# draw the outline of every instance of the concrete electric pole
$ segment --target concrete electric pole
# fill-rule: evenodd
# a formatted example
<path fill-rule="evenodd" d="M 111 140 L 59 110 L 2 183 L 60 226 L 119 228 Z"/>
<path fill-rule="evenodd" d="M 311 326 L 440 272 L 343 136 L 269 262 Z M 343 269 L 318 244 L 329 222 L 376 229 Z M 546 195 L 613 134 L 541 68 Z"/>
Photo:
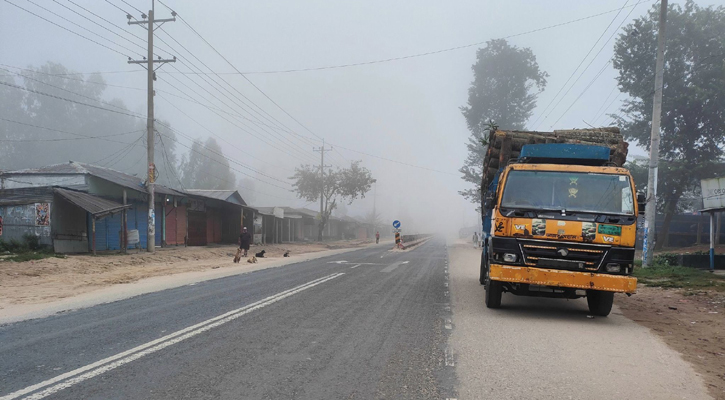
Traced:
<path fill-rule="evenodd" d="M 655 76 L 655 83 L 651 135 L 649 167 L 646 204 L 645 213 L 644 237 L 642 261 L 645 267 L 652 263 L 653 256 L 655 245 L 655 226 L 657 195 L 658 164 L 660 137 L 660 125 L 663 90 L 663 78 L 666 18 L 668 2 L 667 0 L 661 0 L 657 47 L 657 52 Z"/>
<path fill-rule="evenodd" d="M 172 11 L 172 18 L 168 19 L 154 19 L 154 2 L 152 1 L 152 9 L 149 10 L 148 19 L 142 14 L 143 21 L 131 21 L 132 15 L 127 15 L 129 25 L 144 25 L 148 32 L 148 50 L 147 57 L 142 60 L 132 60 L 129 58 L 128 64 L 138 64 L 145 67 L 147 70 L 148 91 L 147 96 L 148 105 L 147 116 L 147 151 L 148 167 L 147 188 L 149 197 L 148 214 L 147 247 L 147 252 L 154 252 L 155 246 L 155 205 L 154 184 L 156 177 L 156 170 L 154 162 L 154 143 L 155 139 L 154 128 L 154 92 L 153 83 L 155 79 L 155 70 L 165 63 L 177 61 L 175 56 L 173 59 L 162 59 L 159 57 L 154 61 L 153 46 L 154 30 L 162 25 L 166 22 L 175 22 L 176 13 Z M 154 63 L 160 65 L 154 69 Z"/>
<path fill-rule="evenodd" d="M 329 151 L 333 148 L 326 149 L 324 139 L 323 140 L 322 147 L 318 148 L 314 148 L 313 150 L 321 153 L 320 174 L 320 225 L 322 225 L 324 212 L 323 199 L 324 201 L 324 168 L 326 167 L 324 164 L 324 155 L 325 151 Z M 322 231 L 321 229 L 318 236 L 318 240 L 322 241 Z"/>

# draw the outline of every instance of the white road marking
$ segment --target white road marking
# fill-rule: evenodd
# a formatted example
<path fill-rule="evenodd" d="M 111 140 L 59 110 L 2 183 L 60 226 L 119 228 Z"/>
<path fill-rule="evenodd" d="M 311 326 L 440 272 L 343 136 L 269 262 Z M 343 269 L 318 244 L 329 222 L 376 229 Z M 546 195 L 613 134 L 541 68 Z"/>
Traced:
<path fill-rule="evenodd" d="M 47 389 L 24 398 L 34 400 L 41 399 L 71 386 L 109 371 L 177 343 L 200 334 L 288 297 L 343 275 L 345 273 L 336 273 L 309 282 L 291 289 L 284 291 L 238 309 L 223 314 L 186 328 L 126 351 L 39 383 L 0 397 L 0 400 L 11 400 L 43 388 Z"/>
<path fill-rule="evenodd" d="M 445 282 L 444 285 L 446 287 L 448 287 L 449 286 L 448 282 Z"/>
<path fill-rule="evenodd" d="M 351 267 L 351 269 L 353 269 L 358 267 L 363 264 L 357 264 Z"/>
<path fill-rule="evenodd" d="M 445 365 L 453 367 L 455 364 L 451 350 L 449 346 L 446 346 L 445 350 L 444 351 Z"/>
<path fill-rule="evenodd" d="M 444 325 L 445 329 L 450 330 L 452 329 L 452 321 L 450 319 L 446 318 L 445 320 L 444 318 Z"/>
<path fill-rule="evenodd" d="M 381 272 L 391 272 L 401 265 L 407 264 L 410 262 L 408 261 L 401 261 L 403 262 L 398 262 L 391 264 L 387 267 L 381 270 Z"/>
<path fill-rule="evenodd" d="M 344 264 L 348 262 L 344 260 L 339 260 L 341 261 L 331 261 L 327 263 L 329 264 Z"/>

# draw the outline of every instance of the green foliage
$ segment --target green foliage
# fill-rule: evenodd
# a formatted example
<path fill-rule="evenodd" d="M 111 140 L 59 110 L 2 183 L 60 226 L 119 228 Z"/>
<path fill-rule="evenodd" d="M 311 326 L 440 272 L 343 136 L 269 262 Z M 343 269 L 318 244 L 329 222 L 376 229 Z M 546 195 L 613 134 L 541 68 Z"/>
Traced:
<path fill-rule="evenodd" d="M 180 168 L 180 178 L 184 187 L 196 189 L 223 190 L 230 190 L 236 188 L 236 177 L 230 167 L 228 160 L 224 157 L 220 146 L 215 139 L 210 137 L 203 144 L 200 140 L 195 140 L 192 145 L 188 155 L 182 156 Z"/>
<path fill-rule="evenodd" d="M 684 6 L 670 4 L 667 19 L 664 85 L 661 124 L 660 162 L 658 190 L 663 202 L 657 205 L 666 216 L 664 225 L 657 235 L 667 237 L 668 222 L 676 211 L 682 195 L 697 192 L 700 180 L 722 174 L 725 170 L 720 162 L 723 155 L 725 136 L 725 119 L 721 116 L 725 101 L 725 70 L 723 63 L 725 46 L 725 9 L 711 7 L 703 8 L 688 0 Z M 614 67 L 619 71 L 618 82 L 622 91 L 630 97 L 621 108 L 621 116 L 613 115 L 626 138 L 649 149 L 653 103 L 653 88 L 659 13 L 659 5 L 654 5 L 649 13 L 626 26 L 615 44 Z M 657 240 L 658 249 L 666 241 Z"/>
<path fill-rule="evenodd" d="M 40 244 L 39 237 L 32 234 L 24 234 L 21 240 L 19 240 L 14 238 L 7 241 L 0 239 L 0 254 L 5 254 L 9 253 L 10 257 L 3 257 L 0 261 L 8 261 L 19 262 L 37 260 L 52 257 L 64 258 L 65 256 L 61 255 L 57 255 L 49 248 Z"/>
<path fill-rule="evenodd" d="M 323 212 L 319 222 L 318 239 L 322 240 L 322 232 L 332 212 L 340 201 L 350 204 L 358 198 L 364 198 L 366 193 L 370 191 L 375 180 L 368 169 L 360 165 L 360 161 L 355 161 L 347 168 L 328 169 L 322 178 L 318 167 L 307 165 L 301 166 L 295 169 L 295 175 L 290 178 L 294 180 L 293 186 L 298 197 L 309 202 L 319 201 L 321 192 L 322 183 L 324 182 L 324 191 L 322 191 L 323 203 Z"/>
<path fill-rule="evenodd" d="M 668 258 L 656 258 L 653 266 L 647 268 L 635 267 L 633 275 L 638 278 L 638 282 L 651 286 L 667 288 L 679 288 L 693 290 L 698 290 L 711 289 L 719 291 L 725 291 L 725 276 L 715 274 L 702 270 L 674 265 L 670 265 L 665 262 Z"/>
<path fill-rule="evenodd" d="M 477 50 L 477 61 L 472 67 L 474 78 L 468 91 L 468 104 L 461 108 L 471 135 L 467 141 L 468 156 L 459 170 L 464 181 L 471 183 L 473 188 L 458 192 L 465 198 L 476 204 L 481 204 L 479 186 L 481 181 L 482 165 L 486 150 L 486 133 L 494 124 L 505 129 L 524 129 L 526 123 L 535 108 L 537 95 L 545 88 L 548 74 L 540 70 L 535 57 L 530 49 L 511 46 L 504 38 L 487 42 L 486 47 Z"/>

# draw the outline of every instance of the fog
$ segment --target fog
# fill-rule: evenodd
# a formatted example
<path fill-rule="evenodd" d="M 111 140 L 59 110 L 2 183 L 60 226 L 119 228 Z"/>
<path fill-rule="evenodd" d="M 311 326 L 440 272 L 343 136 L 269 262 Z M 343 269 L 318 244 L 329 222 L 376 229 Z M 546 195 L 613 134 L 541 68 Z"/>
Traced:
<path fill-rule="evenodd" d="M 344 208 L 349 216 L 362 217 L 376 208 L 387 226 L 396 218 L 402 222 L 404 232 L 457 232 L 459 228 L 478 224 L 477 207 L 457 194 L 469 186 L 458 171 L 467 155 L 465 143 L 470 134 L 459 108 L 466 104 L 477 50 L 488 40 L 505 37 L 514 46 L 531 48 L 541 70 L 549 73 L 547 89 L 538 96 L 537 106 L 526 128 L 544 130 L 604 126 L 625 98 L 616 88 L 616 72 L 610 63 L 615 37 L 605 44 L 606 40 L 630 21 L 645 14 L 655 3 L 631 1 L 617 14 L 625 1 L 396 1 L 285 1 L 241 2 L 228 0 L 192 1 L 165 0 L 170 6 L 214 48 L 209 47 L 183 20 L 166 23 L 156 33 L 157 54 L 167 57 L 177 56 L 177 63 L 162 65 L 157 72 L 156 118 L 176 130 L 175 162 L 179 162 L 194 140 L 214 137 L 238 178 L 244 180 L 242 192 L 257 206 L 289 206 L 316 209 L 320 205 L 297 199 L 285 183 L 299 164 L 319 164 L 320 154 L 312 150 L 326 142 L 325 165 L 344 167 L 359 159 L 378 182 L 365 197 Z M 110 25 L 105 19 L 144 39 L 147 32 L 139 25 L 128 26 L 125 11 L 138 18 L 152 6 L 149 0 L 107 1 L 11 1 L 39 16 L 0 1 L 0 60 L 1 74 L 19 79 L 20 68 L 37 68 L 51 61 L 80 74 L 98 72 L 108 86 L 101 96 L 104 101 L 120 100 L 131 112 L 146 115 L 146 70 L 127 63 L 127 57 L 142 58 L 144 42 Z M 124 144 L 92 140 L 78 142 L 84 162 L 91 162 L 118 151 Z M 583 58 L 590 67 L 556 107 L 543 112 Z M 64 163 L 70 151 L 60 148 L 51 155 L 23 160 L 29 165 L 14 165 L 0 159 L 0 169 L 45 165 L 53 157 Z M 32 153 L 56 144 L 40 141 L 22 143 L 22 151 Z M 115 167 L 135 173 L 144 173 L 130 154 L 127 163 Z M 375 63 L 367 63 L 458 47 L 465 47 L 423 56 Z M 170 10 L 156 1 L 156 18 L 170 18 Z M 63 26 L 118 51 L 117 53 L 52 24 Z M 127 116 L 130 129 L 143 129 L 143 120 Z M 102 110 L 94 110 L 101 120 L 122 118 Z M 174 185 L 173 166 L 163 171 L 167 184 Z M 209 68 L 220 75 L 183 74 Z M 43 138 L 68 137 L 60 132 L 45 132 Z M 645 150 L 631 146 L 629 155 L 646 155 Z M 563 25 L 516 36 L 511 36 L 559 24 Z M 10 118 L 9 110 L 0 109 L 0 117 Z M 247 77 L 240 76 L 218 53 Z M 130 144 L 136 136 L 118 139 Z M 602 14 L 578 22 L 564 23 L 598 14 Z M 39 125 L 48 126 L 54 121 L 46 119 Z M 725 2 L 697 2 L 703 6 Z M 95 24 L 70 10 L 91 18 Z M 102 25 L 127 39 L 106 31 Z M 105 130 L 97 124 L 90 130 Z"/>

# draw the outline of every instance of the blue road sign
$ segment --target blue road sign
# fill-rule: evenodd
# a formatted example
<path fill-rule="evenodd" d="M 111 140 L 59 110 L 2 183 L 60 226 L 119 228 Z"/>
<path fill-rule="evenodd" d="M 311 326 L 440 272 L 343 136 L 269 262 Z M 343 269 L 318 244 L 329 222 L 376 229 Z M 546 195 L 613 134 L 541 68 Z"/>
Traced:
<path fill-rule="evenodd" d="M 395 220 L 394 222 L 393 220 L 393 227 L 396 229 L 400 228 L 401 224 L 399 220 Z"/>

